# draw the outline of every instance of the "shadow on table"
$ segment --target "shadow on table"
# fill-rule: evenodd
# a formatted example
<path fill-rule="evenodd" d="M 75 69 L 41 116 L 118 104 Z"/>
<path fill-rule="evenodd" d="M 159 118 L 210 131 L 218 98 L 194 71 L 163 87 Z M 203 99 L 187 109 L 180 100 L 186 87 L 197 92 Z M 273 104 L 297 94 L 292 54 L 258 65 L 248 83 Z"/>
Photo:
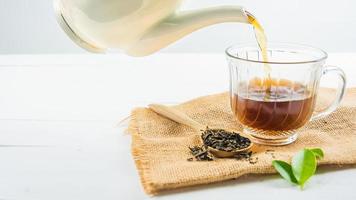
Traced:
<path fill-rule="evenodd" d="M 265 175 L 257 174 L 247 174 L 249 175 L 244 175 L 238 178 L 221 182 L 213 183 L 205 185 L 192 186 L 190 187 L 177 189 L 166 191 L 161 192 L 160 194 L 156 196 L 157 198 L 177 194 L 189 192 L 200 191 L 208 190 L 214 188 L 231 187 L 235 187 L 244 184 L 250 183 L 263 182 L 278 179 L 280 175 L 276 174 L 263 174 Z M 352 164 L 348 165 L 327 165 L 319 166 L 317 170 L 317 174 L 324 174 L 332 172 L 352 169 L 356 168 L 356 164 Z M 272 183 L 273 187 L 283 188 L 287 188 L 294 187 L 282 179 L 281 180 L 280 184 L 278 184 Z"/>

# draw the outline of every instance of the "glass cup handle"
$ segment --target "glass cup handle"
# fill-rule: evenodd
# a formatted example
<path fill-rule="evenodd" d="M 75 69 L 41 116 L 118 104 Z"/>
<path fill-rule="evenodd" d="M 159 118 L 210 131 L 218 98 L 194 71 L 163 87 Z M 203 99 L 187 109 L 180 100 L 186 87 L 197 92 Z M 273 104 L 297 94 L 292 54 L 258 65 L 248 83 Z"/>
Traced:
<path fill-rule="evenodd" d="M 327 66 L 323 69 L 322 74 L 322 76 L 327 74 L 332 73 L 338 76 L 339 81 L 338 88 L 336 92 L 336 97 L 332 104 L 327 108 L 323 110 L 319 113 L 313 116 L 312 116 L 311 120 L 316 120 L 324 117 L 330 114 L 337 109 L 337 108 L 340 104 L 344 96 L 346 88 L 346 76 L 343 70 L 338 67 L 334 66 Z"/>

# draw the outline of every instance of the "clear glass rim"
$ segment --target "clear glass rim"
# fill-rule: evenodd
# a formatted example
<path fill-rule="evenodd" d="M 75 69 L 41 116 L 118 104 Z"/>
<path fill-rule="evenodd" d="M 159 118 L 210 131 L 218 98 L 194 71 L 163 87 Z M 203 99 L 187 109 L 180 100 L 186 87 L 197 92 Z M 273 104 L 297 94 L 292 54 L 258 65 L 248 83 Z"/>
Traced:
<path fill-rule="evenodd" d="M 323 61 L 327 59 L 328 57 L 328 53 L 323 50 L 322 49 L 307 45 L 302 44 L 290 43 L 276 42 L 272 42 L 268 43 L 271 47 L 278 46 L 284 46 L 290 48 L 288 49 L 293 49 L 293 46 L 296 50 L 297 48 L 302 49 L 307 49 L 320 54 L 320 56 L 314 59 L 307 59 L 299 61 L 267 61 L 269 62 L 259 60 L 249 59 L 243 58 L 236 55 L 232 55 L 230 51 L 233 49 L 240 48 L 252 47 L 256 47 L 257 45 L 256 43 L 250 42 L 251 43 L 246 43 L 236 44 L 229 46 L 225 51 L 226 55 L 230 58 L 244 61 L 257 63 L 266 64 L 302 64 L 315 63 Z"/>

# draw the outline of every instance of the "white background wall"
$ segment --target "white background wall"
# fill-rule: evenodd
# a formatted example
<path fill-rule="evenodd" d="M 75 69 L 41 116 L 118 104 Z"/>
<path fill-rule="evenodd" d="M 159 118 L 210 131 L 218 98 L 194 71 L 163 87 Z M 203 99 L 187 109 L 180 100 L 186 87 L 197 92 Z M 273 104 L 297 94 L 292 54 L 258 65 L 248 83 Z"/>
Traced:
<path fill-rule="evenodd" d="M 343 52 L 356 51 L 356 0 L 187 0 L 183 7 L 185 9 L 198 8 L 208 6 L 227 4 L 243 5 L 258 17 L 264 26 L 270 41 L 277 41 L 305 43 L 323 48 L 328 51 L 333 52 Z M 61 30 L 57 24 L 54 17 L 51 0 L 0 0 L 0 53 L 4 54 L 31 53 L 79 53 L 85 52 L 72 43 Z M 251 27 L 245 25 L 235 24 L 224 24 L 207 28 L 199 31 L 191 35 L 163 50 L 166 52 L 222 52 L 224 48 L 232 43 L 251 41 L 254 39 Z"/>

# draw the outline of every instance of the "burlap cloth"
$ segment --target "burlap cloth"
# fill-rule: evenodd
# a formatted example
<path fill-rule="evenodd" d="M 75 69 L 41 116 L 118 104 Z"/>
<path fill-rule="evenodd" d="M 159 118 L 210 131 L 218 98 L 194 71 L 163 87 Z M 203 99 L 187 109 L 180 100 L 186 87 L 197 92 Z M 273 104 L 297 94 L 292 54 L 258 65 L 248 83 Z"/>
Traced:
<path fill-rule="evenodd" d="M 295 153 L 305 147 L 321 147 L 325 153 L 325 158 L 318 164 L 356 164 L 356 88 L 348 90 L 341 107 L 335 112 L 323 119 L 311 122 L 299 131 L 299 137 L 297 141 L 289 146 L 275 147 L 256 145 L 253 157 L 258 157 L 257 163 L 252 164 L 247 161 L 241 161 L 234 159 L 220 159 L 209 162 L 205 161 L 201 162 L 197 161 L 190 162 L 186 159 L 191 157 L 188 147 L 201 144 L 200 134 L 188 127 L 176 123 L 146 108 L 138 108 L 133 110 L 129 130 L 132 135 L 132 153 L 144 188 L 147 193 L 153 195 L 165 190 L 215 182 L 237 178 L 245 174 L 259 174 L 276 173 L 271 164 L 274 159 L 289 161 Z M 199 122 L 214 127 L 241 130 L 240 126 L 233 116 L 230 108 L 228 92 L 198 98 L 175 107 Z M 322 107 L 329 103 L 334 94 L 333 90 L 322 89 L 318 98 L 318 108 Z M 274 150 L 273 156 L 265 150 Z"/>

